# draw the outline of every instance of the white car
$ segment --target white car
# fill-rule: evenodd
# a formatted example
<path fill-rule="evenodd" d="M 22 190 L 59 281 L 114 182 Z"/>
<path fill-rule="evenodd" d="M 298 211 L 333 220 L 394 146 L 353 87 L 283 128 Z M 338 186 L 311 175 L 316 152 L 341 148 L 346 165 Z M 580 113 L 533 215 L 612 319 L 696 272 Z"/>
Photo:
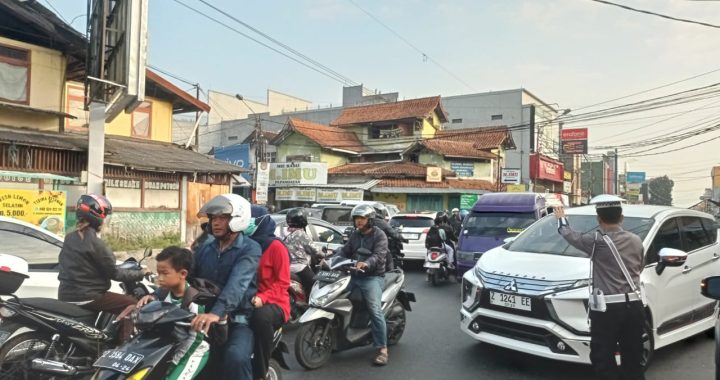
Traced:
<path fill-rule="evenodd" d="M 58 274 L 58 264 L 59 254 L 63 244 L 63 238 L 39 227 L 16 219 L 5 217 L 0 217 L 0 253 L 21 257 L 29 263 L 29 278 L 24 281 L 16 293 L 18 297 L 25 298 L 30 297 L 57 298 L 59 285 Z M 111 291 L 123 294 L 118 282 L 112 281 Z"/>
<path fill-rule="evenodd" d="M 401 213 L 396 215 L 391 218 L 389 223 L 391 227 L 398 229 L 401 233 L 403 237 L 409 241 L 408 243 L 403 243 L 403 249 L 402 253 L 405 255 L 403 259 L 408 260 L 424 260 L 426 256 L 427 250 L 425 247 L 425 240 L 430 227 L 434 225 L 434 213 L 428 214 Z"/>
<path fill-rule="evenodd" d="M 587 304 L 590 267 L 587 256 L 569 245 L 558 233 L 556 218 L 551 215 L 536 222 L 511 241 L 482 255 L 473 269 L 465 273 L 461 292 L 461 330 L 476 340 L 543 357 L 572 362 L 589 363 L 590 341 Z M 654 350 L 713 328 L 717 312 L 716 301 L 703 297 L 697 289 L 702 279 L 720 272 L 720 246 L 718 242 L 718 227 L 711 215 L 691 210 L 660 206 L 627 205 L 623 207 L 624 219 L 623 228 L 640 236 L 643 241 L 646 265 L 640 279 L 647 301 L 646 307 L 648 316 L 644 338 L 645 363 L 649 360 Z M 596 213 L 593 205 L 566 210 L 571 227 L 578 231 L 592 231 L 597 229 Z M 663 248 L 682 250 L 687 253 L 686 261 L 677 268 L 659 263 L 659 257 L 671 251 Z"/>

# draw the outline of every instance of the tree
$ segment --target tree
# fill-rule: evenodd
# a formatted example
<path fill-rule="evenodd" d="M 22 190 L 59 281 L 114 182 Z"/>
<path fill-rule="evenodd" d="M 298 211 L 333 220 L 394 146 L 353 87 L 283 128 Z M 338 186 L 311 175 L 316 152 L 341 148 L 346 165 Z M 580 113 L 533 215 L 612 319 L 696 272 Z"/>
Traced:
<path fill-rule="evenodd" d="M 672 193 L 674 182 L 666 175 L 654 178 L 648 181 L 649 203 L 655 205 L 663 205 L 672 206 L 673 199 L 672 198 Z"/>

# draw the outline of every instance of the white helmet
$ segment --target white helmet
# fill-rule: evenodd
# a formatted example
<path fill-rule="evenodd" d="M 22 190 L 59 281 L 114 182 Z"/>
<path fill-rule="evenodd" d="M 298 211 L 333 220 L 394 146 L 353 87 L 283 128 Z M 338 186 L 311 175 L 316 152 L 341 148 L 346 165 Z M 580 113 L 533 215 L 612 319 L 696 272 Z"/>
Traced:
<path fill-rule="evenodd" d="M 251 205 L 246 199 L 236 194 L 228 193 L 216 196 L 206 203 L 198 212 L 198 217 L 209 217 L 213 215 L 218 215 L 227 214 L 232 217 L 229 223 L 229 229 L 233 232 L 241 232 L 247 229 L 250 223 L 251 217 Z"/>

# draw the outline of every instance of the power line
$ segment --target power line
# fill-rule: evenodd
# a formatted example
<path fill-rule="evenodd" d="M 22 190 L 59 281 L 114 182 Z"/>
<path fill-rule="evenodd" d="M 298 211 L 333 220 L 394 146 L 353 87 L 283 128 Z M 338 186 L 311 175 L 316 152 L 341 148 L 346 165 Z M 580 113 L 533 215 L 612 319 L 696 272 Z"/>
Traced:
<path fill-rule="evenodd" d="M 177 80 L 192 86 L 195 87 L 199 86 L 199 82 L 194 82 L 190 80 L 184 78 L 170 72 L 166 70 L 150 64 L 146 65 L 151 69 L 173 78 Z"/>
<path fill-rule="evenodd" d="M 353 5 L 375 21 L 417 52 L 420 53 L 424 61 L 430 61 L 472 91 L 477 92 L 475 88 L 469 84 L 464 80 L 452 72 L 419 48 L 413 44 L 397 32 L 367 10 L 363 8 L 354 1 L 352 0 L 347 0 Z"/>
<path fill-rule="evenodd" d="M 702 22 L 665 15 L 654 12 L 630 7 L 625 5 L 619 4 L 604 0 L 589 0 L 595 2 L 618 7 L 628 10 L 655 16 L 675 21 L 693 24 L 709 27 L 713 28 L 720 29 L 720 25 L 718 25 Z"/>
<path fill-rule="evenodd" d="M 232 31 L 254 42 L 275 52 L 320 74 L 345 85 L 346 83 L 343 79 L 335 76 L 327 72 L 317 68 L 290 55 L 263 42 L 213 17 L 201 11 L 186 4 L 179 0 L 172 0 L 195 13 L 200 15 Z"/>
<path fill-rule="evenodd" d="M 57 15 L 67 24 L 69 25 L 70 24 L 58 10 L 53 6 L 49 0 L 45 0 L 45 2 L 55 13 Z"/>

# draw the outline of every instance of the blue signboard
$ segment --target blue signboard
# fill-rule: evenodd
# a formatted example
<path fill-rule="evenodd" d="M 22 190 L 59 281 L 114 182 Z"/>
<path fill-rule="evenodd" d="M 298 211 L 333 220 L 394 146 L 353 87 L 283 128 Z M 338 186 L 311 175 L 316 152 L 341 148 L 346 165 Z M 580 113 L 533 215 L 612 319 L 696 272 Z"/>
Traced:
<path fill-rule="evenodd" d="M 251 165 L 250 158 L 250 144 L 237 144 L 231 146 L 215 148 L 215 158 L 246 169 L 249 169 Z M 243 173 L 242 175 L 246 180 L 250 180 L 250 176 L 249 173 Z"/>
<path fill-rule="evenodd" d="M 450 165 L 453 172 L 459 177 L 474 177 L 474 163 L 470 162 L 451 162 Z"/>
<path fill-rule="evenodd" d="M 629 183 L 644 183 L 646 178 L 646 172 L 626 172 L 626 182 Z"/>

